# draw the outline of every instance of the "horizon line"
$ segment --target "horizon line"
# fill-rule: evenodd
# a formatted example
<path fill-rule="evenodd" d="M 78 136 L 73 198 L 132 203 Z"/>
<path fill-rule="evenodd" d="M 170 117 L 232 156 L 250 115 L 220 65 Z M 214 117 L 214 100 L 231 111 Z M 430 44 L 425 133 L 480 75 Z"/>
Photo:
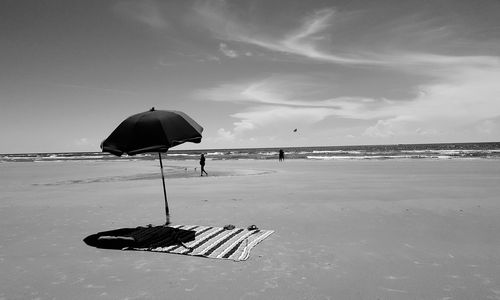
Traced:
<path fill-rule="evenodd" d="M 419 143 L 402 143 L 380 144 L 362 144 L 340 145 L 325 145 L 303 146 L 288 146 L 280 147 L 276 146 L 270 147 L 258 147 L 224 148 L 217 148 L 195 149 L 190 149 L 178 150 L 174 149 L 170 151 L 196 151 L 200 152 L 218 150 L 235 150 L 258 149 L 274 149 L 301 148 L 328 147 L 356 147 L 379 146 L 392 146 L 415 145 L 440 145 L 463 144 L 493 144 L 497 143 L 500 144 L 500 141 L 483 141 L 481 142 L 441 142 Z M 6 153 L 0 153 L 0 155 L 10 155 L 17 154 L 21 155 L 26 154 L 51 154 L 74 153 L 101 153 L 113 155 L 111 153 L 100 151 L 73 151 L 61 152 L 28 152 Z M 149 152 L 152 153 L 158 153 L 156 152 Z M 167 153 L 167 151 L 162 153 Z"/>

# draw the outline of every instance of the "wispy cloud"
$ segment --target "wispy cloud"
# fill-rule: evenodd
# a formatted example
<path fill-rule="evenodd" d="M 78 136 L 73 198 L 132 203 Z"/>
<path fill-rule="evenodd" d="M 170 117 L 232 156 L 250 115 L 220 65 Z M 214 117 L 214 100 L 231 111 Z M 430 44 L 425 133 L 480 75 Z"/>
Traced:
<path fill-rule="evenodd" d="M 226 1 L 196 1 L 192 9 L 196 15 L 193 19 L 204 29 L 208 29 L 214 37 L 222 41 L 217 50 L 225 56 L 232 58 L 244 56 L 253 56 L 252 51 L 239 51 L 229 47 L 228 42 L 236 42 L 260 47 L 264 49 L 305 59 L 335 64 L 352 65 L 377 66 L 406 69 L 415 72 L 427 72 L 432 69 L 454 65 L 488 65 L 499 61 L 498 57 L 483 55 L 452 55 L 425 51 L 416 45 L 423 44 L 439 50 L 440 40 L 449 40 L 454 33 L 452 28 L 435 21 L 420 20 L 413 15 L 390 21 L 380 26 L 379 30 L 360 31 L 358 27 L 363 23 L 362 13 L 353 14 L 330 7 L 310 11 L 298 16 L 298 20 L 293 27 L 271 28 L 267 25 L 257 23 L 241 18 L 231 10 Z M 167 30 L 170 26 L 167 16 L 168 7 L 164 7 L 163 3 L 152 0 L 118 2 L 113 8 L 119 14 L 157 30 Z M 349 27 L 358 28 L 358 31 L 353 31 L 349 43 L 345 43 L 344 31 Z"/>
<path fill-rule="evenodd" d="M 378 99 L 350 96 L 328 97 L 330 81 L 325 80 L 318 82 L 318 77 L 309 78 L 305 76 L 299 75 L 294 76 L 288 75 L 276 75 L 269 78 L 253 81 L 229 84 L 225 84 L 212 88 L 198 91 L 195 96 L 198 100 L 206 100 L 222 102 L 229 102 L 250 105 L 260 105 L 287 106 L 293 108 L 324 108 L 329 110 L 329 114 L 344 117 L 363 119 L 369 118 L 373 118 L 381 114 L 376 112 L 377 106 L 390 104 L 386 99 Z"/>
<path fill-rule="evenodd" d="M 496 128 L 498 118 L 500 114 L 500 102 L 497 97 L 500 93 L 500 86 L 496 83 L 500 77 L 500 64 L 489 68 L 458 68 L 439 82 L 420 86 L 420 94 L 411 101 L 382 108 L 388 116 L 384 118 L 379 118 L 377 122 L 365 130 L 364 135 L 377 137 L 408 136 L 433 136 L 442 138 L 447 136 L 459 135 L 463 130 L 484 140 L 496 138 L 487 130 L 483 128 Z"/>
<path fill-rule="evenodd" d="M 92 143 L 89 138 L 84 137 L 74 140 L 74 145 L 79 146 L 87 146 L 92 144 Z"/>
<path fill-rule="evenodd" d="M 353 118 L 360 119 L 371 119 L 377 116 L 386 116 L 383 111 L 373 112 L 379 100 L 356 97 L 317 98 L 316 90 L 326 83 L 308 82 L 303 76 L 276 75 L 272 77 L 256 81 L 234 84 L 224 84 L 211 89 L 199 91 L 195 97 L 201 101 L 213 101 L 238 103 L 242 105 L 243 111 L 229 115 L 236 120 L 230 130 L 223 129 L 222 133 L 227 137 L 236 138 L 268 128 L 279 127 L 292 127 L 299 123 L 303 125 L 312 125 L 331 117 Z"/>
<path fill-rule="evenodd" d="M 157 65 L 161 67 L 168 67 L 173 66 L 180 65 L 186 62 L 191 62 L 196 61 L 194 62 L 208 63 L 213 62 L 220 63 L 221 61 L 220 57 L 209 53 L 204 53 L 202 52 L 189 54 L 177 52 L 175 58 L 171 58 L 169 59 L 164 57 L 158 58 Z"/>
<path fill-rule="evenodd" d="M 299 27 L 286 35 L 273 46 L 268 44 L 270 47 L 282 52 L 286 52 L 299 55 L 313 59 L 328 61 L 336 63 L 359 64 L 378 64 L 382 62 L 376 60 L 360 57 L 353 57 L 338 55 L 321 50 L 320 43 L 331 38 L 331 34 L 326 31 L 332 26 L 331 22 L 337 12 L 332 8 L 328 8 L 316 11 L 310 16 L 305 17 Z"/>
<path fill-rule="evenodd" d="M 226 56 L 231 58 L 235 58 L 239 56 L 239 55 L 236 51 L 231 49 L 224 43 L 220 43 L 219 46 L 219 51 L 225 55 Z"/>
<path fill-rule="evenodd" d="M 310 125 L 331 118 L 341 118 L 373 122 L 362 134 L 369 137 L 388 138 L 407 136 L 425 136 L 430 137 L 448 134 L 462 130 L 466 127 L 472 127 L 485 136 L 491 133 L 496 126 L 500 111 L 498 78 L 500 78 L 500 65 L 494 65 L 487 69 L 477 67 L 465 68 L 461 67 L 433 82 L 417 86 L 418 92 L 414 98 L 403 101 L 397 99 L 393 100 L 355 97 L 346 95 L 333 98 L 320 98 L 313 92 L 322 85 L 327 86 L 329 81 L 309 83 L 303 76 L 276 75 L 270 78 L 234 84 L 224 84 L 214 88 L 200 92 L 198 98 L 203 94 L 203 99 L 213 101 L 223 101 L 242 104 L 243 111 L 230 115 L 235 118 L 234 127 L 230 132 L 236 136 L 274 124 L 285 123 L 291 120 L 306 120 Z"/>
<path fill-rule="evenodd" d="M 141 1 L 127 1 L 119 2 L 113 7 L 115 12 L 124 16 L 132 19 L 150 27 L 154 29 L 164 29 L 168 28 L 168 24 L 167 20 L 163 14 L 161 8 L 156 1 L 150 0 L 143 0 Z"/>
<path fill-rule="evenodd" d="M 310 16 L 305 17 L 299 27 L 279 37 L 271 36 L 258 30 L 254 24 L 250 25 L 239 22 L 230 14 L 223 1 L 204 2 L 194 7 L 196 11 L 201 17 L 205 26 L 219 39 L 246 43 L 258 46 L 269 50 L 298 55 L 314 59 L 340 63 L 344 63 L 363 64 L 367 63 L 376 64 L 381 62 L 374 60 L 362 58 L 352 58 L 345 56 L 340 56 L 321 51 L 318 47 L 318 43 L 327 38 L 321 33 L 330 26 L 329 22 L 335 14 L 335 10 L 330 8 L 316 11 Z M 262 27 L 261 31 L 266 31 Z"/>
<path fill-rule="evenodd" d="M 221 43 L 220 51 L 235 57 L 238 52 L 228 52 L 227 42 L 244 44 L 299 58 L 305 63 L 323 62 L 369 70 L 375 75 L 408 77 L 409 73 L 417 78 L 407 84 L 405 98 L 365 96 L 361 97 L 349 92 L 335 90 L 330 79 L 305 72 L 301 75 L 277 74 L 263 78 L 225 83 L 199 92 L 207 100 L 240 104 L 240 111 L 231 115 L 235 120 L 232 129 L 224 129 L 220 134 L 233 138 L 270 126 L 287 123 L 293 120 L 307 120 L 311 124 L 337 119 L 361 120 L 365 127 L 348 136 L 361 136 L 382 139 L 395 139 L 405 136 L 436 137 L 441 138 L 458 133 L 465 128 L 476 131 L 484 136 L 492 134 L 497 127 L 500 113 L 500 89 L 497 83 L 500 76 L 500 58 L 480 48 L 486 44 L 490 49 L 493 41 L 479 42 L 461 46 L 468 41 L 460 37 L 459 27 L 448 26 L 443 18 L 426 18 L 416 13 L 387 20 L 379 20 L 375 28 L 367 28 L 362 17 L 363 12 L 351 17 L 333 7 L 313 10 L 288 23 L 280 28 L 279 20 L 272 23 L 256 22 L 250 17 L 238 18 L 225 1 L 206 1 L 194 6 L 200 21 Z M 401 88 L 386 82 L 384 86 L 360 87 L 368 96 L 371 90 L 380 95 L 380 91 Z M 372 82 L 380 82 L 376 77 Z M 385 74 L 389 69 L 392 74 Z"/>
<path fill-rule="evenodd" d="M 246 19 L 237 19 L 224 1 L 208 1 L 195 8 L 201 19 L 214 36 L 222 40 L 244 43 L 277 52 L 295 55 L 311 62 L 320 61 L 334 64 L 371 66 L 383 70 L 393 69 L 402 74 L 418 74 L 427 78 L 427 82 L 414 83 L 414 97 L 407 99 L 391 99 L 353 96 L 349 94 L 340 94 L 328 87 L 332 82 L 306 73 L 302 76 L 279 74 L 266 78 L 234 83 L 226 83 L 204 91 L 204 96 L 211 101 L 228 101 L 244 105 L 244 111 L 232 115 L 235 120 L 233 133 L 248 132 L 270 123 L 280 122 L 299 116 L 317 123 L 331 117 L 372 121 L 362 134 L 373 137 L 386 138 L 408 135 L 432 136 L 454 131 L 472 124 L 478 128 L 490 128 L 493 121 L 500 113 L 500 103 L 497 99 L 500 92 L 497 82 L 500 77 L 500 60 L 497 56 L 477 55 L 478 51 L 473 54 L 451 55 L 442 53 L 453 53 L 454 42 L 457 38 L 453 28 L 444 24 L 438 19 L 426 19 L 417 13 L 378 24 L 378 28 L 370 31 L 373 37 L 357 29 L 350 32 L 356 35 L 347 43 L 337 38 L 347 27 L 338 20 L 346 20 L 341 12 L 333 8 L 314 10 L 298 19 L 295 27 L 287 27 L 280 30 L 266 30 L 265 25 L 251 23 Z M 347 21 L 354 28 L 363 19 L 353 18 Z"/>
<path fill-rule="evenodd" d="M 230 116 L 240 120 L 234 123 L 233 134 L 237 136 L 252 130 L 266 129 L 275 127 L 274 125 L 279 124 L 282 126 L 288 125 L 289 129 L 294 124 L 313 124 L 323 120 L 327 117 L 335 114 L 335 110 L 328 108 L 320 108 L 310 107 L 306 108 L 302 107 L 268 106 L 264 107 L 256 107 L 250 111 L 236 113 Z"/>
<path fill-rule="evenodd" d="M 497 57 L 477 55 L 447 55 L 428 52 L 411 50 L 406 44 L 416 45 L 420 42 L 427 44 L 436 43 L 441 38 L 449 36 L 451 29 L 434 23 L 415 20 L 415 16 L 411 16 L 406 19 L 399 19 L 398 23 L 390 22 L 380 29 L 386 34 L 378 40 L 372 37 L 366 38 L 370 33 L 359 32 L 352 40 L 360 40 L 358 45 L 343 46 L 336 37 L 336 18 L 342 19 L 344 12 L 340 12 L 333 8 L 326 8 L 314 11 L 302 17 L 296 27 L 286 30 L 270 30 L 263 25 L 249 23 L 241 20 L 234 16 L 224 1 L 208 1 L 197 4 L 194 8 L 204 27 L 209 29 L 215 37 L 222 40 L 239 42 L 257 46 L 273 51 L 290 54 L 309 59 L 337 64 L 358 65 L 379 65 L 388 67 L 411 68 L 421 66 L 425 67 L 455 65 L 486 65 L 499 62 Z M 363 22 L 363 18 L 358 18 L 353 21 Z M 374 32 L 375 38 L 380 36 L 379 32 Z M 354 22 L 351 27 L 358 27 Z M 408 40 L 411 36 L 415 41 Z M 415 23 L 419 25 L 407 26 Z"/>

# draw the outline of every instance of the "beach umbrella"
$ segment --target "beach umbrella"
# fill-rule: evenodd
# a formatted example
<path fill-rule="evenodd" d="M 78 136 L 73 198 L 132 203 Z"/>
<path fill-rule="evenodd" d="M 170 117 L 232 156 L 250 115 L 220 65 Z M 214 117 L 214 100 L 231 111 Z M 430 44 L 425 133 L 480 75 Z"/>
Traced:
<path fill-rule="evenodd" d="M 153 106 L 151 110 L 133 115 L 125 119 L 101 144 L 102 151 L 111 153 L 115 155 L 120 156 L 125 153 L 129 155 L 133 155 L 151 152 L 157 152 L 159 156 L 165 202 L 166 224 L 170 224 L 170 217 L 167 199 L 161 152 L 167 152 L 168 149 L 186 142 L 200 143 L 201 141 L 203 128 L 187 115 L 179 111 L 155 110 Z"/>

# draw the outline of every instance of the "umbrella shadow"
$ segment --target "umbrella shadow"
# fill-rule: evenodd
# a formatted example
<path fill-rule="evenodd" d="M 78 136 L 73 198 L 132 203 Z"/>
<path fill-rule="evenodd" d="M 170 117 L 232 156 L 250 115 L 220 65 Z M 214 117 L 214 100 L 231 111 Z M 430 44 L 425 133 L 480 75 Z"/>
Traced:
<path fill-rule="evenodd" d="M 196 231 L 182 229 L 166 226 L 154 226 L 140 227 L 142 226 L 134 228 L 121 228 L 92 234 L 83 239 L 83 242 L 90 246 L 103 249 L 119 249 L 130 248 L 128 249 L 145 248 L 150 249 L 160 247 L 166 247 L 174 245 L 180 245 L 194 240 Z"/>

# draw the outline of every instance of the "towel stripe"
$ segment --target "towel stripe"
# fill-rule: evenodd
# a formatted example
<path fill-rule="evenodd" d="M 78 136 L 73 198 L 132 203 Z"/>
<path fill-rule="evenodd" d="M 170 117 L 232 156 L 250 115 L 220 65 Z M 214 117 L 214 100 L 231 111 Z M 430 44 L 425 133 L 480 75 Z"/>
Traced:
<path fill-rule="evenodd" d="M 209 256 L 212 253 L 218 248 L 228 241 L 229 240 L 238 234 L 243 231 L 243 229 L 239 229 L 221 238 L 199 253 L 199 255 Z"/>
<path fill-rule="evenodd" d="M 254 231 L 249 231 L 240 237 L 229 246 L 221 253 L 216 257 L 219 258 L 228 258 L 239 248 L 243 241 L 245 239 L 254 233 L 256 232 Z"/>
<path fill-rule="evenodd" d="M 195 238 L 200 235 L 206 232 L 207 231 L 211 230 L 214 227 L 207 227 L 201 230 L 196 232 L 195 237 Z M 172 252 L 178 249 L 179 248 L 183 246 L 181 245 L 174 245 L 176 246 L 172 246 L 168 247 L 171 248 L 166 251 L 171 252 Z M 193 226 L 193 229 L 198 227 L 201 227 L 199 226 Z M 188 242 L 186 245 L 189 247 L 190 247 Z M 192 229 L 188 229 L 191 230 L 193 230 Z"/>
<path fill-rule="evenodd" d="M 227 254 L 222 257 L 226 258 L 230 258 L 237 250 L 239 250 L 243 242 L 246 241 L 248 244 L 248 237 L 249 237 L 254 234 L 260 231 L 258 230 L 254 231 L 250 231 L 246 237 L 245 239 L 241 239 L 239 243 L 230 250 L 229 250 Z"/>
<path fill-rule="evenodd" d="M 265 232 L 265 233 L 258 237 L 247 245 L 244 249 L 243 253 L 241 255 L 238 259 L 239 260 L 244 260 L 248 259 L 250 251 L 253 247 L 264 239 L 272 233 L 273 232 Z"/>
<path fill-rule="evenodd" d="M 196 244 L 192 246 L 189 247 L 192 248 L 187 250 L 183 252 L 181 253 L 183 254 L 187 254 L 192 252 L 200 246 L 204 244 L 211 239 L 220 234 L 226 230 L 224 228 L 220 228 L 214 233 L 202 240 Z"/>
<path fill-rule="evenodd" d="M 158 246 L 169 241 L 171 242 L 173 237 L 167 237 L 165 236 L 157 241 L 156 234 L 149 237 L 154 243 L 149 247 L 134 248 L 131 250 L 138 250 L 188 255 L 220 259 L 227 259 L 237 261 L 243 261 L 248 259 L 252 248 L 275 231 L 269 230 L 248 230 L 244 228 L 236 228 L 229 230 L 219 227 L 202 226 L 192 225 L 177 225 L 172 227 L 187 230 L 195 231 L 195 240 L 183 244 L 185 245 L 178 244 L 165 247 Z M 155 232 L 161 236 L 161 231 Z"/>
<path fill-rule="evenodd" d="M 203 239 L 208 235 L 210 235 L 213 231 L 217 229 L 218 228 L 211 227 L 207 227 L 203 229 L 201 229 L 195 233 L 195 240 L 190 242 L 186 243 L 187 248 L 191 248 L 202 239 Z M 183 246 L 181 245 L 177 245 L 168 252 L 179 254 L 185 250 Z"/>

